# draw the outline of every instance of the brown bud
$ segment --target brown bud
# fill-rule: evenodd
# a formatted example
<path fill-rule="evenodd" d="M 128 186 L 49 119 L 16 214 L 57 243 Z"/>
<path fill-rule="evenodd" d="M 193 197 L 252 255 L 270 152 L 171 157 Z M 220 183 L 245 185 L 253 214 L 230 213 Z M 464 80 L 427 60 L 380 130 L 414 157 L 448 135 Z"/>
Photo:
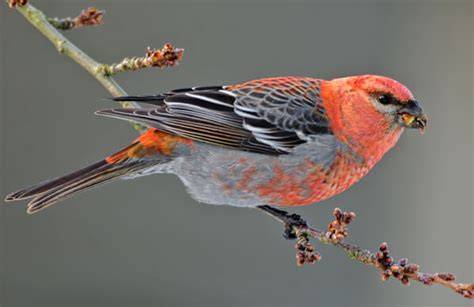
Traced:
<path fill-rule="evenodd" d="M 377 259 L 380 260 L 382 260 L 384 257 L 383 253 L 379 251 L 380 252 L 378 252 L 375 254 Z"/>
<path fill-rule="evenodd" d="M 407 273 L 414 273 L 418 271 L 419 269 L 419 265 L 411 263 L 412 264 L 408 264 L 405 268 L 404 271 Z"/>
<path fill-rule="evenodd" d="M 295 249 L 302 251 L 306 250 L 305 249 L 304 245 L 298 243 L 296 244 L 295 245 Z"/>
<path fill-rule="evenodd" d="M 18 5 L 19 7 L 20 5 L 20 7 L 25 5 L 29 2 L 26 0 L 8 0 L 8 4 L 10 8 L 13 8 Z"/>
<path fill-rule="evenodd" d="M 85 10 L 84 10 L 74 19 L 76 26 L 76 27 L 85 26 L 92 26 L 101 24 L 104 11 L 99 10 L 94 7 L 90 7 Z"/>
<path fill-rule="evenodd" d="M 297 252 L 296 257 L 297 266 L 299 266 L 299 267 L 304 265 L 305 261 L 305 259 L 304 254 L 298 253 Z"/>
<path fill-rule="evenodd" d="M 392 266 L 391 264 L 390 270 L 395 273 L 396 271 L 397 273 L 401 271 L 401 269 L 398 265 L 394 264 Z"/>
<path fill-rule="evenodd" d="M 388 244 L 385 242 L 384 242 L 380 244 L 379 249 L 379 250 L 383 252 L 388 250 Z"/>
<path fill-rule="evenodd" d="M 427 275 L 423 275 L 419 278 L 422 283 L 426 285 L 431 285 L 433 283 L 434 279 L 432 276 Z"/>
<path fill-rule="evenodd" d="M 474 298 L 474 294 L 473 291 L 467 290 L 459 290 L 458 292 L 464 296 L 465 298 L 472 299 Z"/>
<path fill-rule="evenodd" d="M 410 284 L 410 280 L 409 280 L 408 276 L 403 276 L 401 280 L 402 284 L 408 286 Z"/>
<path fill-rule="evenodd" d="M 312 257 L 311 257 L 306 261 L 310 264 L 314 264 L 316 261 L 316 259 Z"/>
<path fill-rule="evenodd" d="M 381 280 L 384 281 L 388 280 L 390 278 L 391 274 L 392 273 L 388 270 L 384 271 L 381 274 Z"/>
<path fill-rule="evenodd" d="M 385 261 L 387 265 L 391 265 L 393 263 L 394 259 L 392 257 L 388 256 Z"/>
<path fill-rule="evenodd" d="M 439 278 L 440 278 L 446 281 L 454 281 L 456 280 L 456 276 L 454 274 L 447 272 L 443 273 L 439 273 L 437 274 Z"/>

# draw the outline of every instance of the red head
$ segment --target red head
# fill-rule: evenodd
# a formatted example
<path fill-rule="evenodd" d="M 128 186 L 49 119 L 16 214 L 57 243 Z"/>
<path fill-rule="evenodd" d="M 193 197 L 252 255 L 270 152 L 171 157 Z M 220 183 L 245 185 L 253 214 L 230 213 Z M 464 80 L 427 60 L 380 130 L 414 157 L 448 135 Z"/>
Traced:
<path fill-rule="evenodd" d="M 404 127 L 425 129 L 426 117 L 410 91 L 402 84 L 390 78 L 372 75 L 363 75 L 336 79 L 322 83 L 321 93 L 333 131 L 338 138 L 358 153 L 369 163 L 375 163 L 391 148 L 395 145 Z"/>

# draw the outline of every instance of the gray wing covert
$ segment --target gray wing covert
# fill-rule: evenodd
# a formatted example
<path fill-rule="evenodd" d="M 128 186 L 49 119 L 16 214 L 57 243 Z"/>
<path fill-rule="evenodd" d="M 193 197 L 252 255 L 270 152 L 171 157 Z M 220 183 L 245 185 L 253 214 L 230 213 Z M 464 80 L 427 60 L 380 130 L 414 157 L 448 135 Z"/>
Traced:
<path fill-rule="evenodd" d="M 296 146 L 305 142 L 312 136 L 326 134 L 331 134 L 331 132 L 320 95 L 320 81 L 316 79 L 292 77 L 288 78 L 274 78 L 266 79 L 266 82 L 252 82 L 236 87 L 232 91 L 236 98 L 234 105 L 236 113 L 243 117 L 243 126 L 252 132 L 258 141 L 287 152 Z"/>

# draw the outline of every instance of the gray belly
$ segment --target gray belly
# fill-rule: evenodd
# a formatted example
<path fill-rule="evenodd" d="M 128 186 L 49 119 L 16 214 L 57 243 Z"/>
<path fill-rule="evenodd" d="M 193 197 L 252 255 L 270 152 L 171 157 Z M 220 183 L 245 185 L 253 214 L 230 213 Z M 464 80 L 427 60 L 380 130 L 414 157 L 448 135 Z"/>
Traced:
<path fill-rule="evenodd" d="M 200 202 L 216 205 L 229 205 L 243 207 L 253 207 L 272 203 L 267 196 L 263 195 L 261 187 L 271 191 L 274 185 L 279 195 L 286 195 L 286 190 L 278 190 L 279 185 L 290 176 L 293 185 L 303 199 L 313 193 L 308 185 L 308 175 L 315 170 L 305 166 L 309 165 L 316 165 L 318 169 L 326 169 L 331 165 L 336 155 L 336 149 L 341 148 L 335 141 L 333 137 L 319 137 L 318 139 L 296 147 L 292 153 L 278 156 L 265 155 L 229 149 L 197 142 L 192 152 L 187 147 L 170 161 L 138 173 L 131 174 L 123 179 L 129 179 L 155 173 L 171 173 L 179 176 L 192 198 Z M 295 193 L 295 191 L 288 191 L 288 193 Z"/>
<path fill-rule="evenodd" d="M 267 180 L 273 176 L 271 166 L 273 161 L 277 160 L 277 157 L 269 157 L 261 155 L 239 151 L 231 151 L 209 146 L 204 146 L 198 153 L 187 157 L 181 157 L 172 162 L 173 166 L 168 171 L 178 175 L 191 197 L 197 201 L 214 205 L 229 205 L 243 207 L 253 207 L 265 204 L 265 200 L 258 196 L 255 190 L 250 189 L 254 183 Z"/>
<path fill-rule="evenodd" d="M 176 174 L 182 181 L 190 195 L 199 202 L 216 205 L 229 205 L 243 207 L 253 207 L 268 204 L 268 199 L 260 195 L 257 187 L 261 184 L 278 179 L 279 174 L 275 170 L 279 168 L 286 173 L 292 173 L 297 183 L 299 178 L 304 179 L 308 174 L 302 166 L 305 162 L 310 161 L 322 167 L 326 167 L 330 165 L 334 157 L 335 147 L 330 138 L 326 143 L 320 141 L 298 146 L 294 152 L 288 155 L 272 156 L 252 153 L 213 146 L 200 143 L 195 151 L 191 154 L 186 154 L 176 158 L 172 161 L 154 170 L 153 172 Z"/>

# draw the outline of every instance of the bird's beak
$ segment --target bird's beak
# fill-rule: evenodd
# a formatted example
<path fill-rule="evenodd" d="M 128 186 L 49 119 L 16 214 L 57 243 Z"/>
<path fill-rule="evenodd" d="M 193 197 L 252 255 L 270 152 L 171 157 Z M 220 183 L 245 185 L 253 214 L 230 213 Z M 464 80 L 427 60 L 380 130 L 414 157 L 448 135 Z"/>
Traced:
<path fill-rule="evenodd" d="M 405 104 L 403 108 L 398 111 L 398 120 L 401 125 L 405 127 L 410 128 L 420 129 L 421 133 L 424 133 L 427 123 L 427 118 L 419 104 L 416 100 L 410 100 Z"/>

